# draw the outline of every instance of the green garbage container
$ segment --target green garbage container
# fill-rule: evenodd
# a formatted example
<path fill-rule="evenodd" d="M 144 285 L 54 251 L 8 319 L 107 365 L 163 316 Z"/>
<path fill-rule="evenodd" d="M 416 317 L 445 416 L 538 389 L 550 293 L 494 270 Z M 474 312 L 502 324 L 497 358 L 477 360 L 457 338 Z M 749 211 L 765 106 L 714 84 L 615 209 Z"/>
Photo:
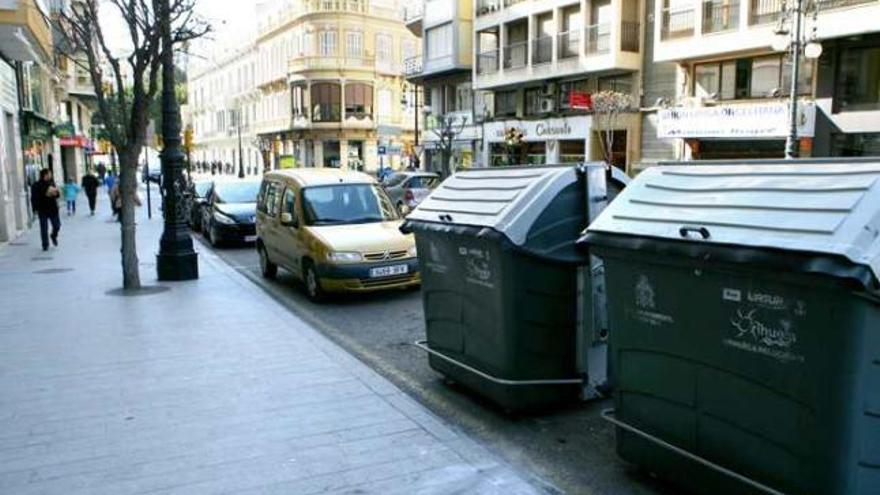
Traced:
<path fill-rule="evenodd" d="M 510 412 L 534 411 L 593 394 L 605 383 L 607 332 L 591 322 L 604 316 L 591 308 L 579 308 L 579 271 L 589 276 L 591 258 L 576 247 L 576 242 L 591 217 L 596 217 L 607 201 L 606 172 L 601 164 L 575 166 L 476 169 L 460 172 L 445 181 L 407 217 L 402 229 L 414 233 L 419 254 L 427 340 L 416 344 L 427 351 L 431 368 Z M 592 301 L 590 280 L 580 289 L 585 301 Z"/>
<path fill-rule="evenodd" d="M 804 163 L 657 167 L 641 173 L 589 228 L 581 242 L 604 260 L 609 303 L 610 358 L 615 374 L 615 409 L 606 415 L 616 425 L 619 456 L 697 493 L 714 494 L 772 493 L 830 495 L 866 495 L 880 492 L 880 163 L 810 162 Z"/>

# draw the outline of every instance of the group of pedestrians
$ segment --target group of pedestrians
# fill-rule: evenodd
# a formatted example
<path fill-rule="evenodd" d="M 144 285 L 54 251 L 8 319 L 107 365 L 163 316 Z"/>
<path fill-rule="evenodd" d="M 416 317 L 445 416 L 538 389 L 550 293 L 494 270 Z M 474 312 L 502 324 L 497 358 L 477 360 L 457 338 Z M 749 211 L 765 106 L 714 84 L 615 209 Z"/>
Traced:
<path fill-rule="evenodd" d="M 49 169 L 42 169 L 39 173 L 39 178 L 31 187 L 31 207 L 39 219 L 42 247 L 44 251 L 48 250 L 50 243 L 58 247 L 58 237 L 61 226 L 59 201 L 62 197 L 65 202 L 67 216 L 75 216 L 77 201 L 80 191 L 84 192 L 88 201 L 90 216 L 95 216 L 98 191 L 102 185 L 106 187 L 110 200 L 114 216 L 118 217 L 121 210 L 121 198 L 118 181 L 114 172 L 107 173 L 102 164 L 98 169 L 98 176 L 91 172 L 86 172 L 79 185 L 72 179 L 68 180 L 59 189 L 54 179 L 53 172 Z"/>

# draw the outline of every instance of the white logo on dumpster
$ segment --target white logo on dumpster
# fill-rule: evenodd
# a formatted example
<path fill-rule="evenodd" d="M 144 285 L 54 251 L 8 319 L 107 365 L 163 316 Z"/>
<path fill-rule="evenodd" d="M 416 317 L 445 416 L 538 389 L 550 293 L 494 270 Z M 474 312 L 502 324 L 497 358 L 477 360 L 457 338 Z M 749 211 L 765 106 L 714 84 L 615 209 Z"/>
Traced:
<path fill-rule="evenodd" d="M 494 288 L 493 278 L 491 268 L 489 251 L 475 248 L 462 248 L 458 250 L 465 258 L 466 277 L 465 280 L 470 283 L 482 286 L 488 288 Z"/>
<path fill-rule="evenodd" d="M 426 267 L 434 273 L 443 274 L 448 273 L 448 266 L 443 261 L 441 253 L 439 249 L 432 239 L 428 244 L 429 247 L 428 252 L 428 258 L 425 262 Z"/>
<path fill-rule="evenodd" d="M 656 293 L 648 277 L 644 275 L 640 275 L 635 286 L 635 304 L 637 308 L 635 315 L 636 320 L 648 325 L 655 326 L 674 323 L 672 316 L 656 311 Z"/>
<path fill-rule="evenodd" d="M 738 308 L 730 320 L 733 330 L 733 336 L 724 340 L 724 344 L 741 350 L 771 357 L 783 362 L 804 362 L 804 356 L 795 352 L 798 339 L 792 320 L 785 318 L 781 318 L 771 323 L 769 319 L 761 316 L 761 308 L 754 308 L 746 309 Z"/>

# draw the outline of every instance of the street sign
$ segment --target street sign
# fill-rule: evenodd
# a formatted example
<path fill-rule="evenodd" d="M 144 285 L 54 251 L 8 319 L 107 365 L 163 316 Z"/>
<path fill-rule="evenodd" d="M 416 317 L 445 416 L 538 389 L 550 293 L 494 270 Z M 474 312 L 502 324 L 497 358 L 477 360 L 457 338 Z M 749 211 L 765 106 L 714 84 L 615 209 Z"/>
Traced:
<path fill-rule="evenodd" d="M 378 155 L 382 156 L 386 155 L 387 151 L 387 150 L 386 146 L 382 145 L 381 145 L 379 146 L 378 147 Z"/>

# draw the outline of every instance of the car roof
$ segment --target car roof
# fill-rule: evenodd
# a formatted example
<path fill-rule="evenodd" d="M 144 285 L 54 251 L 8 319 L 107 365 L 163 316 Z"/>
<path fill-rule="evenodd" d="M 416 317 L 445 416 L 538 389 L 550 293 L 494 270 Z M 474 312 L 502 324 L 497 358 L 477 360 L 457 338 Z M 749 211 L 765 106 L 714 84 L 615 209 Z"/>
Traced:
<path fill-rule="evenodd" d="M 404 171 L 399 173 L 408 177 L 429 177 L 436 178 L 440 176 L 436 173 L 430 172 L 408 171 Z"/>
<path fill-rule="evenodd" d="M 299 168 L 297 169 L 288 169 L 269 172 L 265 174 L 265 178 L 270 179 L 292 179 L 297 182 L 303 187 L 336 184 L 340 183 L 357 184 L 372 184 L 377 182 L 372 176 L 361 172 L 329 168 Z"/>

